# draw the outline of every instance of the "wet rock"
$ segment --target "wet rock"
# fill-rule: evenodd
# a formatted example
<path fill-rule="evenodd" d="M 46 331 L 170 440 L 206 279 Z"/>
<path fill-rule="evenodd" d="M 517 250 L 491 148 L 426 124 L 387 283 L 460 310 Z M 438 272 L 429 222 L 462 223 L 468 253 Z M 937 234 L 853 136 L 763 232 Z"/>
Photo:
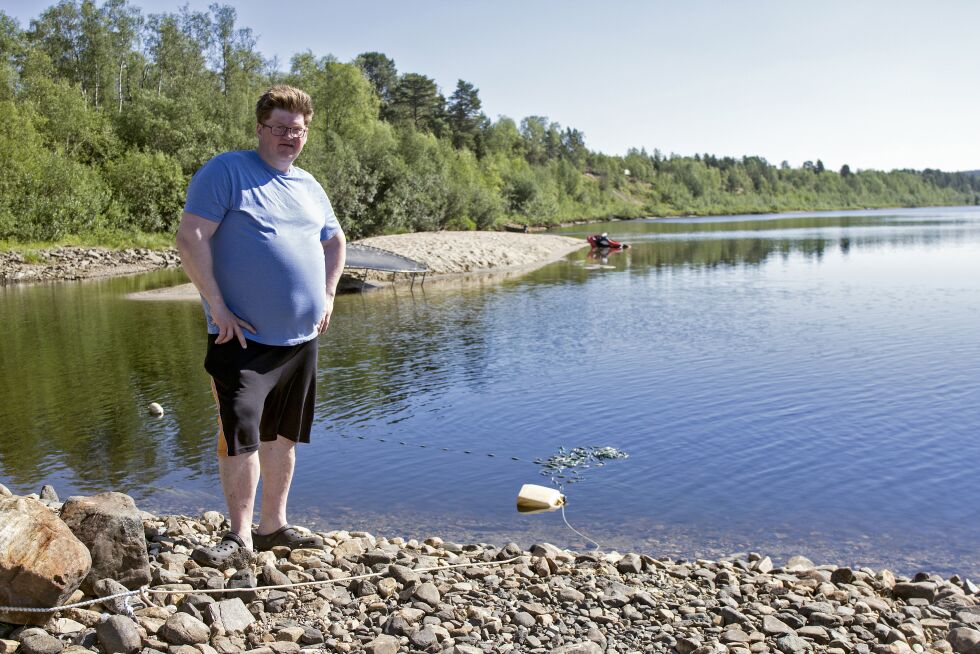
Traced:
<path fill-rule="evenodd" d="M 136 623 L 128 617 L 119 615 L 114 615 L 96 625 L 96 633 L 99 641 L 104 651 L 113 653 L 120 652 L 131 654 L 141 648 L 142 640 Z"/>
<path fill-rule="evenodd" d="M 87 548 L 54 513 L 40 502 L 31 498 L 5 497 L 0 499 L 0 605 L 43 608 L 61 605 L 71 596 L 91 569 L 91 558 Z M 50 614 L 0 612 L 0 621 L 18 624 L 44 624 Z"/>
<path fill-rule="evenodd" d="M 152 578 L 141 516 L 130 496 L 120 493 L 111 492 L 88 497 L 70 497 L 62 508 L 61 517 L 78 539 L 83 542 L 91 553 L 92 566 L 81 587 L 86 593 L 91 593 L 95 582 L 105 578 L 112 578 L 132 590 L 149 583 Z"/>
<path fill-rule="evenodd" d="M 60 501 L 57 493 L 53 486 L 45 484 L 42 488 L 39 494 L 40 500 L 48 502 L 57 503 Z"/>

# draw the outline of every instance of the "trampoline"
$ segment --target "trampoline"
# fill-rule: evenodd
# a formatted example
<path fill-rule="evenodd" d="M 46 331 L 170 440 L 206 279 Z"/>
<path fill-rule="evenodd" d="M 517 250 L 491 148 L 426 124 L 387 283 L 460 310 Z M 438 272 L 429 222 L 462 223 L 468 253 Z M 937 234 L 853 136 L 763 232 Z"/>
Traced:
<path fill-rule="evenodd" d="M 399 273 L 411 275 L 411 283 L 413 287 L 417 275 L 422 274 L 421 284 L 424 284 L 425 276 L 429 269 L 425 264 L 383 249 L 356 243 L 348 243 L 345 269 L 364 271 L 365 278 L 368 270 L 392 273 L 392 278 Z"/>

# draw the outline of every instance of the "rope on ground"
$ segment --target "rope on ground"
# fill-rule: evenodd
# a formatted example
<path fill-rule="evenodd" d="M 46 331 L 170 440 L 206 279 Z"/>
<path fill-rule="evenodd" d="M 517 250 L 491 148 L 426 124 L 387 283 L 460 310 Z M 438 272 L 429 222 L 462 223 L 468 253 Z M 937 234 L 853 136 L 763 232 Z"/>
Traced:
<path fill-rule="evenodd" d="M 162 595 L 187 594 L 191 592 L 196 594 L 229 593 L 237 593 L 264 590 L 292 589 L 309 586 L 351 581 L 376 577 L 385 576 L 387 572 L 376 572 L 333 579 L 256 587 L 238 588 L 179 590 L 165 589 L 156 589 L 144 586 L 139 589 L 122 592 L 103 597 L 55 607 L 44 608 L 0 606 L 0 611 L 7 612 L 49 613 L 101 603 L 115 599 L 125 597 L 127 612 L 131 614 L 132 610 L 128 603 L 128 597 L 139 594 L 151 594 Z M 424 568 L 412 568 L 412 572 L 429 572 L 445 570 L 463 567 L 478 567 L 496 565 L 504 565 L 519 560 L 523 555 L 499 561 L 481 562 L 473 562 Z"/>

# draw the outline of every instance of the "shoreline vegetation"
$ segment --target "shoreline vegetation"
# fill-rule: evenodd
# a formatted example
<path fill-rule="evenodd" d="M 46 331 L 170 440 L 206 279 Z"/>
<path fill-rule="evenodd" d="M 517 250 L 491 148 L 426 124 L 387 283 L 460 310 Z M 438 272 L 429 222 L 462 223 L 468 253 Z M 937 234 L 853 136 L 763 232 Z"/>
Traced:
<path fill-rule="evenodd" d="M 196 547 L 213 545 L 229 527 L 226 518 L 214 510 L 195 517 L 141 512 L 130 497 L 115 492 L 61 501 L 50 485 L 37 494 L 17 497 L 0 484 L 0 513 L 6 517 L 4 539 L 44 557 L 46 567 L 33 577 L 12 577 L 9 588 L 0 587 L 0 605 L 46 607 L 92 600 L 94 604 L 50 614 L 0 613 L 0 648 L 3 652 L 86 654 L 93 651 L 282 654 L 321 651 L 368 654 L 522 652 L 538 654 L 584 654 L 657 652 L 683 654 L 802 654 L 816 651 L 831 654 L 975 654 L 980 646 L 980 599 L 976 585 L 956 575 L 948 579 L 922 572 L 907 578 L 888 571 L 817 564 L 800 555 L 779 563 L 760 553 L 743 553 L 717 559 L 677 560 L 652 554 L 565 550 L 543 541 L 529 545 L 449 542 L 435 535 L 421 540 L 342 529 L 317 532 L 324 545 L 306 549 L 275 548 L 269 552 L 231 557 L 222 570 L 199 566 L 188 557 Z M 126 600 L 110 596 L 143 587 Z M 0 558 L 0 576 L 12 572 Z M 60 601 L 47 598 L 45 592 L 60 592 Z"/>
<path fill-rule="evenodd" d="M 238 25 L 234 7 L 215 3 L 206 10 L 147 14 L 123 1 L 66 0 L 43 10 L 24 27 L 0 10 L 0 106 L 8 118 L 0 128 L 0 251 L 25 244 L 76 238 L 86 245 L 110 245 L 157 234 L 168 239 L 176 228 L 190 176 L 218 152 L 254 147 L 254 98 L 272 83 L 289 83 L 309 91 L 317 108 L 300 164 L 323 184 L 350 240 L 388 234 L 448 230 L 494 230 L 504 225 L 551 226 L 571 221 L 678 215 L 705 215 L 980 204 L 980 176 L 935 170 L 828 170 L 817 156 L 797 167 L 752 156 L 684 155 L 634 147 L 621 157 L 587 149 L 585 133 L 544 116 L 488 118 L 475 83 L 460 79 L 454 89 L 440 89 L 434 79 L 416 71 L 399 71 L 394 60 L 380 52 L 365 52 L 347 62 L 302 51 L 285 65 L 264 59 L 256 47 L 257 33 Z"/>

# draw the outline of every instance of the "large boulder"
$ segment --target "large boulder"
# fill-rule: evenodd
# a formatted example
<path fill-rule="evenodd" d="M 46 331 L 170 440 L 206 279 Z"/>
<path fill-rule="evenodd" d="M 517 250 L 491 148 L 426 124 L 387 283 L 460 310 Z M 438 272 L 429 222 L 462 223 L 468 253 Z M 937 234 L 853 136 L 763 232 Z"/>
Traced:
<path fill-rule="evenodd" d="M 87 548 L 51 510 L 33 498 L 4 497 L 0 499 L 0 605 L 39 608 L 53 607 L 64 603 L 79 587 L 91 568 L 91 557 Z M 51 613 L 0 612 L 0 621 L 17 624 L 42 624 L 50 617 Z"/>
<path fill-rule="evenodd" d="M 94 594 L 94 583 L 107 578 L 115 579 L 129 589 L 136 589 L 151 582 L 151 572 L 141 517 L 132 497 L 121 493 L 110 492 L 88 497 L 75 496 L 68 498 L 61 511 L 61 518 L 78 538 L 88 547 L 92 557 L 92 568 L 80 587 L 87 594 Z"/>

